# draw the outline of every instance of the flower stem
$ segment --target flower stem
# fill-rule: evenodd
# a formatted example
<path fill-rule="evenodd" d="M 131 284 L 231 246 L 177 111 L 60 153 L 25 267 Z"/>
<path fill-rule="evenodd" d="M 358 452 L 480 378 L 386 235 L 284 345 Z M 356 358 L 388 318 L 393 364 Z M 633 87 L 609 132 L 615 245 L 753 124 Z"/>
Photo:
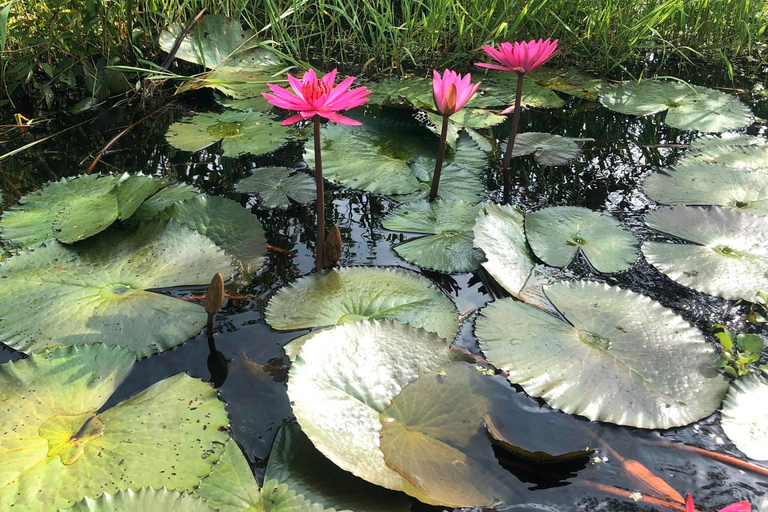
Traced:
<path fill-rule="evenodd" d="M 445 151 L 448 127 L 449 125 L 449 116 L 444 115 L 442 125 L 437 157 L 429 197 L 430 202 L 435 200 L 437 196 L 439 184 Z"/>
<path fill-rule="evenodd" d="M 315 267 L 319 271 L 324 268 L 325 228 L 324 189 L 324 184 L 322 172 L 320 132 L 320 121 L 319 116 L 315 115 L 313 119 L 314 129 L 314 158 L 316 189 L 317 197 L 316 201 L 317 235 Z"/>
<path fill-rule="evenodd" d="M 510 166 L 512 153 L 514 146 L 518 129 L 521 107 L 522 90 L 524 77 L 524 73 L 518 73 L 518 78 L 512 124 L 508 141 L 504 156 L 502 167 L 504 186 L 504 203 L 509 203 L 511 191 L 511 183 Z"/>

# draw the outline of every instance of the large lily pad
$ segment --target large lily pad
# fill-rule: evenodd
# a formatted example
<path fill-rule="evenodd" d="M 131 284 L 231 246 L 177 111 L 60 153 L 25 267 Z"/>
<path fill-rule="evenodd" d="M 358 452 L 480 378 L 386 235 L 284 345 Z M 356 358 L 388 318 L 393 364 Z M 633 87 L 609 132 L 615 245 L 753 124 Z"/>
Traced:
<path fill-rule="evenodd" d="M 657 242 L 646 242 L 641 246 L 647 260 L 659 270 L 682 285 L 709 294 L 733 300 L 742 299 L 753 302 L 758 298 L 758 292 L 768 290 L 768 218 L 719 207 L 706 208 L 678 206 L 662 208 L 648 215 L 644 221 L 649 227 L 690 242 L 685 244 Z"/>
<path fill-rule="evenodd" d="M 690 163 L 707 163 L 736 168 L 740 169 L 768 171 L 768 139 L 742 134 L 724 134 L 720 137 L 707 136 L 693 140 L 689 150 L 677 164 L 686 165 Z"/>
<path fill-rule="evenodd" d="M 376 321 L 364 320 L 319 331 L 305 341 L 291 369 L 288 387 L 289 395 L 294 405 L 294 413 L 303 430 L 319 451 L 341 468 L 369 482 L 389 489 L 403 491 L 426 503 L 433 503 L 401 475 L 388 466 L 379 447 L 379 434 L 381 430 L 379 415 L 405 386 L 423 374 L 454 360 L 457 356 L 449 350 L 449 342 L 436 334 L 404 324 L 388 320 Z"/>
<path fill-rule="evenodd" d="M 742 452 L 752 459 L 761 460 L 768 460 L 768 410 L 764 406 L 768 398 L 768 382 L 764 376 L 754 374 L 739 378 L 733 382 L 723 403 L 721 423 L 724 431 Z"/>
<path fill-rule="evenodd" d="M 458 329 L 458 314 L 452 301 L 438 288 L 424 278 L 402 270 L 371 267 L 349 267 L 331 270 L 324 274 L 315 274 L 305 277 L 279 290 L 270 301 L 266 310 L 266 320 L 274 329 L 287 330 L 329 326 L 367 319 L 392 319 L 434 332 L 447 339 L 453 339 Z"/>
<path fill-rule="evenodd" d="M 534 307 L 511 299 L 496 300 L 483 310 L 476 322 L 476 334 L 485 355 L 492 364 L 509 372 L 509 381 L 521 385 L 530 396 L 543 398 L 550 406 L 568 413 L 582 415 L 590 419 L 643 428 L 669 428 L 688 424 L 714 413 L 728 389 L 728 382 L 714 368 L 718 356 L 700 332 L 670 310 L 644 296 L 627 290 L 598 283 L 581 281 L 552 284 L 545 288 L 547 296 L 567 322 Z M 685 364 L 680 363 L 680 354 L 685 355 Z"/>
<path fill-rule="evenodd" d="M 129 222 L 135 226 L 143 222 L 148 222 L 156 219 L 160 213 L 180 202 L 202 195 L 200 191 L 191 185 L 183 183 L 179 183 L 166 187 L 145 201 L 137 210 L 131 218 Z"/>
<path fill-rule="evenodd" d="M 217 512 L 211 506 L 201 499 L 165 489 L 155 490 L 151 488 L 143 488 L 135 492 L 130 489 L 120 491 L 113 495 L 107 493 L 97 499 L 85 498 L 73 507 L 61 512 L 169 512 L 173 511 L 194 512 Z"/>
<path fill-rule="evenodd" d="M 201 306 L 149 291 L 153 289 L 207 284 L 216 272 L 231 277 L 235 270 L 229 258 L 207 238 L 174 222 L 149 224 L 128 235 L 114 228 L 108 232 L 72 247 L 56 243 L 10 258 L 0 266 L 0 341 L 22 352 L 32 352 L 56 345 L 70 345 L 101 342 L 128 348 L 138 357 L 169 349 L 195 335 L 205 323 L 207 315 Z"/>
<path fill-rule="evenodd" d="M 515 141 L 515 145 L 512 151 L 512 156 L 515 157 L 532 154 L 538 164 L 548 166 L 555 166 L 565 164 L 581 155 L 581 149 L 572 138 L 540 132 L 527 132 L 518 134 Z M 506 150 L 507 141 L 501 147 L 502 152 Z"/>
<path fill-rule="evenodd" d="M 533 251 L 540 259 L 549 265 L 557 267 L 566 267 L 578 252 L 582 253 L 596 270 L 603 273 L 612 273 L 626 270 L 636 261 L 639 254 L 639 242 L 615 220 L 607 216 L 585 208 L 564 206 L 546 208 L 526 215 L 525 226 L 528 241 Z"/>
<path fill-rule="evenodd" d="M 526 78 L 531 80 L 544 87 L 560 92 L 577 97 L 596 101 L 602 88 L 609 83 L 604 80 L 591 76 L 572 67 L 564 69 L 558 69 L 542 66 L 526 74 Z"/>
<path fill-rule="evenodd" d="M 745 127 L 752 123 L 754 117 L 749 109 L 738 98 L 713 89 L 676 82 L 651 80 L 638 82 L 629 82 L 603 87 L 600 92 L 600 102 L 609 109 L 626 114 L 644 116 L 666 111 L 665 124 L 682 130 L 695 130 L 703 132 L 721 132 Z"/>
<path fill-rule="evenodd" d="M 119 176 L 84 175 L 73 178 L 64 178 L 21 198 L 20 204 L 5 211 L 0 222 L 0 237 L 22 247 L 31 246 L 50 240 L 56 240 L 70 244 L 100 233 L 118 220 L 127 220 L 146 199 L 168 184 L 167 180 L 153 178 L 148 176 L 123 174 Z"/>
<path fill-rule="evenodd" d="M 361 119 L 365 125 L 353 127 L 334 124 L 325 126 L 321 132 L 324 177 L 349 188 L 388 195 L 399 201 L 412 201 L 428 194 L 434 169 L 437 148 L 437 144 L 427 130 L 415 123 L 398 123 L 382 119 L 366 118 Z M 486 164 L 486 155 L 468 135 L 460 135 L 455 152 L 446 155 L 440 186 L 440 197 L 477 202 L 482 198 L 483 186 L 479 176 Z M 314 162 L 313 143 L 310 139 L 306 146 L 304 158 L 311 168 Z"/>
<path fill-rule="evenodd" d="M 166 133 L 168 143 L 181 150 L 195 152 L 206 148 L 220 141 L 222 150 L 225 155 L 233 157 L 246 153 L 259 155 L 271 152 L 279 148 L 289 140 L 290 136 L 288 129 L 265 113 L 252 111 L 225 111 L 221 113 L 199 113 L 172 124 Z"/>
<path fill-rule="evenodd" d="M 513 450 L 530 458 L 551 460 L 571 456 L 585 456 L 590 452 L 584 449 L 590 441 L 577 420 L 553 411 L 543 414 L 533 411 L 527 397 L 519 396 L 501 376 L 492 377 L 479 372 L 473 364 L 456 363 L 422 376 L 405 387 L 381 414 L 381 447 L 388 465 L 402 474 L 428 496 L 446 506 L 457 507 L 493 506 L 498 503 L 517 501 L 526 490 L 526 486 L 500 465 L 493 450 L 491 438 L 486 432 L 486 426 L 504 427 L 505 442 Z"/>
<path fill-rule="evenodd" d="M 209 473 L 214 462 L 218 459 L 229 436 L 226 430 L 228 420 L 223 403 L 216 398 L 216 392 L 210 385 L 182 374 L 165 379 L 129 399 L 106 410 L 100 410 L 131 368 L 134 354 L 119 347 L 98 344 L 55 348 L 0 367 L 0 429 L 15 435 L 0 437 L 0 453 L 4 461 L 0 474 L 0 511 L 44 512 L 70 507 L 87 496 L 98 497 L 104 492 L 114 495 L 121 490 L 151 487 L 180 491 L 192 488 Z"/>
<path fill-rule="evenodd" d="M 659 203 L 670 205 L 717 205 L 758 215 L 768 215 L 768 173 L 704 163 L 691 163 L 686 165 L 679 165 L 650 175 L 643 184 L 643 190 L 650 198 Z"/>
<path fill-rule="evenodd" d="M 252 175 L 236 183 L 235 189 L 240 192 L 256 194 L 260 197 L 262 205 L 268 208 L 286 208 L 294 202 L 303 205 L 308 203 L 316 198 L 315 179 L 302 172 L 291 173 L 291 169 L 276 167 L 268 167 L 266 168 L 256 169 Z"/>
<path fill-rule="evenodd" d="M 425 268 L 451 273 L 471 272 L 477 269 L 482 259 L 482 253 L 473 247 L 473 229 L 479 206 L 455 201 L 440 201 L 431 202 L 421 201 L 400 206 L 382 219 L 382 226 L 386 229 L 424 235 L 395 246 L 394 250 L 405 260 Z"/>

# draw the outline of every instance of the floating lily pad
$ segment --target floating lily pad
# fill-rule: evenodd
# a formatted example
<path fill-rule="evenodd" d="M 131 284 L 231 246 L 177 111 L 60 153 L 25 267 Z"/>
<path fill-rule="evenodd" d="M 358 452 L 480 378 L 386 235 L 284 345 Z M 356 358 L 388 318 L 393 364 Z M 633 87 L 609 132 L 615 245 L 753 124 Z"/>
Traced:
<path fill-rule="evenodd" d="M 663 208 L 648 215 L 644 221 L 649 227 L 690 242 L 685 244 L 657 242 L 644 242 L 641 248 L 647 260 L 659 270 L 682 285 L 709 294 L 732 300 L 740 299 L 755 302 L 760 291 L 768 290 L 768 218 L 719 207 L 706 208 L 678 206 Z"/>
<path fill-rule="evenodd" d="M 259 155 L 271 152 L 281 147 L 290 139 L 289 130 L 265 113 L 252 111 L 245 112 L 237 111 L 227 111 L 220 113 L 199 113 L 172 124 L 166 133 L 168 143 L 181 150 L 195 152 L 206 148 L 220 141 L 223 153 L 227 156 L 234 157 L 245 153 Z"/>
<path fill-rule="evenodd" d="M 252 175 L 238 182 L 235 187 L 237 191 L 259 195 L 263 206 L 270 208 L 285 208 L 291 205 L 291 201 L 303 205 L 316 199 L 315 180 L 306 174 L 299 172 L 292 174 L 290 169 L 275 167 L 256 169 Z"/>
<path fill-rule="evenodd" d="M 512 151 L 512 156 L 515 157 L 532 154 L 538 164 L 548 166 L 555 166 L 565 164 L 581 155 L 581 149 L 572 138 L 540 132 L 527 132 L 518 134 L 515 141 L 515 145 Z M 500 151 L 505 151 L 507 143 L 505 140 Z"/>
<path fill-rule="evenodd" d="M 459 324 L 455 305 L 442 291 L 425 278 L 400 270 L 371 267 L 350 267 L 331 270 L 324 274 L 315 274 L 302 278 L 288 286 L 280 289 L 270 301 L 266 310 L 266 320 L 273 329 L 288 330 L 328 326 L 368 319 L 392 319 L 434 332 L 447 339 L 453 339 L 457 332 Z"/>
<path fill-rule="evenodd" d="M 244 111 L 249 111 L 253 110 L 258 111 L 267 111 L 272 109 L 273 107 L 266 98 L 259 93 L 264 92 L 269 92 L 268 86 L 258 86 L 259 94 L 252 97 L 246 97 L 241 99 L 237 99 L 230 97 L 217 95 L 216 100 L 219 104 L 227 108 Z M 271 80 L 270 83 L 281 81 L 279 80 Z"/>
<path fill-rule="evenodd" d="M 50 240 L 56 240 L 70 244 L 100 233 L 118 220 L 127 220 L 146 199 L 167 185 L 167 180 L 153 178 L 148 176 L 123 174 L 119 176 L 86 175 L 64 179 L 49 184 L 42 189 L 22 197 L 19 205 L 5 210 L 0 221 L 0 237 L 22 247 L 31 246 Z"/>
<path fill-rule="evenodd" d="M 479 211 L 474 228 L 474 247 L 482 250 L 485 256 L 485 260 L 482 264 L 483 268 L 506 290 L 515 297 L 519 298 L 530 277 L 535 265 L 533 257 L 528 248 L 524 228 L 524 215 L 519 209 L 511 205 L 485 204 Z"/>
<path fill-rule="evenodd" d="M 367 117 L 362 119 L 365 125 L 352 127 L 334 124 L 325 126 L 321 131 L 324 178 L 350 188 L 392 196 L 395 200 L 410 201 L 427 195 L 431 184 L 438 144 L 427 130 L 415 123 L 398 123 L 380 118 L 376 119 Z M 446 155 L 440 186 L 440 195 L 444 198 L 458 198 L 476 202 L 482 198 L 483 186 L 479 176 L 487 163 L 485 154 L 469 136 L 463 134 L 458 140 L 455 152 Z M 306 144 L 304 158 L 311 168 L 314 162 L 313 141 Z"/>
<path fill-rule="evenodd" d="M 180 202 L 202 195 L 200 191 L 194 187 L 188 184 L 181 183 L 166 187 L 145 201 L 137 210 L 130 220 L 132 224 L 137 225 L 142 222 L 148 222 L 156 219 L 160 213 Z"/>
<path fill-rule="evenodd" d="M 572 67 L 564 69 L 556 69 L 542 66 L 526 74 L 526 78 L 531 80 L 544 87 L 560 92 L 581 98 L 596 101 L 601 90 L 608 82 L 582 72 Z"/>
<path fill-rule="evenodd" d="M 446 272 L 458 273 L 471 272 L 477 269 L 482 259 L 482 253 L 473 247 L 473 229 L 479 206 L 455 201 L 440 201 L 431 202 L 421 201 L 400 206 L 382 219 L 382 225 L 385 229 L 425 235 L 407 241 L 394 247 L 398 255 L 404 259 L 421 267 Z"/>
<path fill-rule="evenodd" d="M 543 261 L 549 265 L 557 267 L 566 267 L 578 252 L 582 253 L 596 270 L 603 273 L 612 273 L 626 270 L 636 261 L 639 254 L 639 242 L 615 220 L 607 216 L 585 208 L 564 206 L 545 208 L 527 215 L 525 221 L 526 233 L 533 252 Z"/>
<path fill-rule="evenodd" d="M 678 163 L 678 165 L 687 165 L 691 163 L 707 163 L 741 169 L 768 171 L 768 139 L 742 134 L 724 134 L 720 137 L 703 137 L 693 140 L 689 150 Z"/>
<path fill-rule="evenodd" d="M 135 354 L 119 347 L 102 344 L 54 348 L 19 361 L 0 365 L 0 430 L 16 434 L 0 438 L 0 453 L 14 455 L 5 462 L 0 478 L 0 511 L 44 512 L 70 507 L 87 496 L 114 495 L 121 490 L 149 487 L 180 491 L 191 489 L 210 472 L 229 436 L 226 430 L 228 420 L 223 403 L 216 398 L 216 391 L 209 384 L 182 374 L 165 379 L 127 400 L 105 410 L 101 409 L 131 368 Z"/>
<path fill-rule="evenodd" d="M 768 215 L 768 173 L 728 167 L 715 164 L 699 163 L 692 163 L 685 165 L 680 165 L 650 175 L 643 184 L 643 191 L 656 202 L 669 205 L 717 205 L 758 215 Z"/>
<path fill-rule="evenodd" d="M 763 405 L 768 399 L 768 382 L 764 376 L 752 374 L 733 381 L 723 404 L 721 425 L 726 434 L 742 452 L 752 459 L 761 460 L 768 460 L 768 411 Z"/>
<path fill-rule="evenodd" d="M 32 352 L 56 345 L 71 345 L 102 342 L 127 348 L 139 357 L 169 349 L 197 334 L 208 318 L 203 307 L 147 290 L 180 286 L 206 285 L 216 272 L 230 277 L 235 271 L 229 258 L 207 238 L 174 222 L 149 224 L 128 235 L 116 229 L 71 247 L 56 243 L 12 257 L 0 265 L 0 319 L 0 341 L 21 352 Z"/>
<path fill-rule="evenodd" d="M 600 92 L 600 102 L 611 110 L 630 115 L 644 116 L 666 111 L 665 124 L 683 130 L 695 130 L 703 132 L 721 132 L 745 127 L 753 122 L 754 117 L 749 109 L 736 97 L 713 89 L 676 82 L 651 80 L 638 82 L 629 82 L 603 87 Z"/>
<path fill-rule="evenodd" d="M 446 138 L 447 146 L 455 150 L 462 130 L 471 135 L 473 140 L 479 144 L 484 151 L 489 152 L 493 147 L 490 141 L 478 133 L 474 129 L 489 128 L 505 121 L 506 117 L 489 110 L 464 108 L 450 117 Z M 418 110 L 414 117 L 430 131 L 439 137 L 442 129 L 442 116 L 438 114 L 424 110 Z"/>
<path fill-rule="evenodd" d="M 673 312 L 647 297 L 627 290 L 598 283 L 581 281 L 558 283 L 545 287 L 546 295 L 567 322 L 534 307 L 511 299 L 496 300 L 487 306 L 478 317 L 475 331 L 486 358 L 498 368 L 508 371 L 510 382 L 521 385 L 530 396 L 543 398 L 550 406 L 568 413 L 582 415 L 590 419 L 643 428 L 669 428 L 688 424 L 714 413 L 728 389 L 728 382 L 714 368 L 718 355 L 699 331 Z M 680 354 L 685 354 L 685 364 L 680 364 Z"/>
<path fill-rule="evenodd" d="M 295 415 L 303 430 L 317 449 L 338 466 L 369 482 L 389 489 L 403 491 L 427 503 L 433 503 L 401 475 L 388 466 L 379 447 L 380 422 L 379 415 L 402 389 L 421 375 L 456 359 L 456 353 L 449 350 L 449 342 L 436 334 L 404 324 L 388 320 L 376 321 L 365 320 L 318 331 L 305 342 L 291 368 L 288 389 Z"/>
<path fill-rule="evenodd" d="M 423 492 L 446 507 L 477 507 L 518 501 L 527 487 L 499 464 L 494 452 L 491 439 L 485 432 L 487 423 L 504 426 L 505 437 L 511 448 L 531 458 L 539 457 L 554 460 L 560 457 L 585 456 L 590 452 L 583 449 L 590 441 L 575 419 L 552 411 L 546 414 L 534 412 L 526 397 L 518 395 L 502 377 L 493 377 L 480 373 L 475 366 L 465 363 L 456 363 L 422 376 L 405 387 L 381 414 L 381 448 L 388 465 L 403 475 Z M 493 417 L 510 418 L 515 420 L 493 422 Z M 515 428 L 505 427 L 512 422 Z"/>
<path fill-rule="evenodd" d="M 143 488 L 135 492 L 130 489 L 120 491 L 113 495 L 107 493 L 97 499 L 86 498 L 73 507 L 61 512 L 168 512 L 172 511 L 195 512 L 215 512 L 217 511 L 201 499 L 165 489 L 155 490 L 151 488 Z"/>

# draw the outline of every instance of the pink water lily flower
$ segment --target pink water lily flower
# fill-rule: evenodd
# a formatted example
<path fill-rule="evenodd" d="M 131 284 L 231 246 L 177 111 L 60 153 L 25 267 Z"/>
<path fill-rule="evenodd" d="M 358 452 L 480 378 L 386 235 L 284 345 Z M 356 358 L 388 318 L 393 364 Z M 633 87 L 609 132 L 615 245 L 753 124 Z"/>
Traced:
<path fill-rule="evenodd" d="M 435 104 L 438 112 L 444 116 L 449 116 L 455 113 L 465 106 L 468 101 L 475 95 L 481 83 L 471 84 L 471 74 L 462 75 L 446 68 L 442 76 L 435 69 L 433 72 L 433 92 Z"/>
<path fill-rule="evenodd" d="M 365 87 L 349 90 L 355 78 L 350 76 L 334 87 L 337 72 L 336 68 L 319 79 L 312 69 L 305 72 L 301 80 L 288 74 L 287 78 L 293 92 L 273 84 L 267 84 L 273 94 L 261 93 L 271 104 L 284 109 L 300 112 L 280 123 L 286 125 L 294 124 L 300 121 L 318 116 L 340 124 L 349 125 L 360 125 L 361 123 L 338 113 L 361 105 L 368 101 L 367 96 L 371 93 Z"/>
<path fill-rule="evenodd" d="M 730 505 L 720 510 L 719 512 L 751 512 L 751 504 L 745 501 L 741 501 Z M 686 498 L 685 507 L 685 512 L 693 512 L 695 511 L 693 499 L 692 495 L 688 494 Z"/>
<path fill-rule="evenodd" d="M 520 73 L 527 73 L 537 68 L 558 53 L 557 45 L 559 40 L 553 40 L 549 39 L 532 40 L 525 42 L 504 42 L 496 48 L 489 45 L 483 46 L 483 50 L 501 65 L 477 62 L 476 66 L 497 70 Z"/>

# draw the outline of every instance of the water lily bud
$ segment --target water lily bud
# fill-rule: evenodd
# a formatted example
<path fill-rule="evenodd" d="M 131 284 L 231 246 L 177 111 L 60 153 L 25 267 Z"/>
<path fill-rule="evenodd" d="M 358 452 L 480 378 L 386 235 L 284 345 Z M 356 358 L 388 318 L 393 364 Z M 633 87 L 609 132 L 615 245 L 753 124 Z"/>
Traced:
<path fill-rule="evenodd" d="M 220 311 L 223 305 L 224 297 L 224 281 L 221 273 L 216 273 L 213 278 L 208 288 L 206 295 L 204 306 L 206 312 L 210 315 L 215 315 Z"/>

